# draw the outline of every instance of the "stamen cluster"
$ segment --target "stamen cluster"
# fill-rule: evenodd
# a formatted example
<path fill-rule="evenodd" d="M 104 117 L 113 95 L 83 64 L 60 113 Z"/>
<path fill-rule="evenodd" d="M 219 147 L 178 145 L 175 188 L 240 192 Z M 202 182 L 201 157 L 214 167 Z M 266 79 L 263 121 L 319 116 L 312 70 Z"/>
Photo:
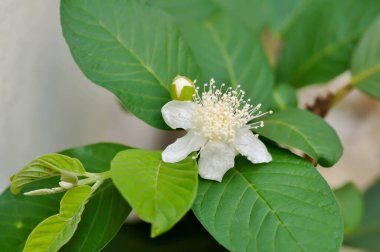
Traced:
<path fill-rule="evenodd" d="M 249 103 L 250 99 L 244 100 L 245 93 L 238 85 L 235 89 L 230 87 L 226 88 L 224 83 L 218 88 L 217 88 L 213 79 L 211 79 L 209 84 L 205 84 L 202 92 L 199 91 L 199 87 L 196 88 L 196 93 L 193 97 L 194 102 L 199 106 L 194 110 L 193 120 L 195 132 L 211 141 L 221 141 L 231 143 L 233 143 L 235 139 L 236 130 L 246 125 L 250 129 L 264 126 L 263 121 L 249 123 L 251 121 L 268 113 L 272 113 L 272 111 L 263 113 L 259 110 L 262 104 L 259 104 L 255 107 Z"/>

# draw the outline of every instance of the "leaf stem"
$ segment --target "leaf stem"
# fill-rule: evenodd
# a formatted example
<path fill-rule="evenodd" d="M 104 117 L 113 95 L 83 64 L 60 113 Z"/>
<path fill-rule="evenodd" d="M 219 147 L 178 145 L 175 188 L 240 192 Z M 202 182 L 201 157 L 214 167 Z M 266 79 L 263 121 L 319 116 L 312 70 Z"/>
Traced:
<path fill-rule="evenodd" d="M 328 107 L 328 111 L 329 110 L 333 107 L 349 94 L 353 89 L 353 87 L 352 80 L 338 90 L 335 94 L 333 98 L 330 102 Z"/>
<path fill-rule="evenodd" d="M 310 105 L 305 105 L 308 110 L 321 117 L 324 118 L 332 108 L 348 95 L 354 88 L 355 83 L 356 79 L 352 78 L 350 81 L 340 88 L 337 92 L 333 93 L 329 93 L 325 96 L 317 96 L 314 101 L 314 104 Z"/>
<path fill-rule="evenodd" d="M 90 177 L 80 180 L 79 179 L 78 185 L 84 185 L 96 183 L 98 181 L 103 181 L 107 179 L 111 178 L 111 172 L 109 171 L 105 171 L 107 172 L 97 173 L 99 174 L 92 173 Z"/>

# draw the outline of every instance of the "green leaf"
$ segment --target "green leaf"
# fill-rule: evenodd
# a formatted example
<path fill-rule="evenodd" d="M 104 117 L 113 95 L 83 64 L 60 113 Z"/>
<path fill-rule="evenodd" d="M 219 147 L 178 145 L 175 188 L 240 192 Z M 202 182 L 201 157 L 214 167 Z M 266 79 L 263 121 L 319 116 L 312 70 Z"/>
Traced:
<path fill-rule="evenodd" d="M 140 1 L 128 0 L 61 0 L 61 22 L 65 38 L 76 62 L 87 77 L 95 83 L 113 92 L 127 109 L 138 117 L 151 125 L 159 128 L 168 129 L 162 118 L 160 110 L 164 104 L 170 100 L 169 87 L 173 78 L 177 75 L 183 75 L 193 79 L 197 78 L 199 72 L 188 47 L 175 26 L 171 18 L 163 12 L 144 4 Z"/>
<path fill-rule="evenodd" d="M 12 193 L 16 194 L 20 192 L 23 186 L 34 181 L 60 175 L 67 181 L 74 182 L 77 180 L 76 176 L 80 176 L 85 174 L 85 170 L 82 164 L 78 159 L 72 158 L 59 154 L 48 154 L 40 157 L 32 161 L 20 171 L 11 177 L 11 189 Z"/>
<path fill-rule="evenodd" d="M 73 238 L 60 250 L 61 252 L 84 251 L 85 248 L 88 251 L 99 251 L 114 237 L 131 211 L 131 207 L 127 203 L 114 185 L 111 180 L 107 180 L 96 191 L 87 205 L 78 228 Z M 109 170 L 111 161 L 115 156 L 119 152 L 129 148 L 123 145 L 111 143 L 101 143 L 75 148 L 63 151 L 63 154 L 78 158 L 82 161 L 88 171 L 93 172 L 103 172 Z"/>
<path fill-rule="evenodd" d="M 113 252 L 136 251 L 163 252 L 184 252 L 205 251 L 220 252 L 226 250 L 214 240 L 210 234 L 203 228 L 196 218 L 188 214 L 168 232 L 154 239 L 151 239 L 149 234 L 150 230 L 149 224 L 141 222 L 135 223 L 129 223 L 125 224 L 114 239 L 104 248 L 103 252 Z"/>
<path fill-rule="evenodd" d="M 284 0 L 280 1 L 276 0 L 269 0 L 265 1 L 259 0 L 236 0 L 232 1 L 226 0 L 183 0 L 179 1 L 165 0 L 147 0 L 152 6 L 160 8 L 171 15 L 177 20 L 181 21 L 185 20 L 192 21 L 202 21 L 221 11 L 230 13 L 234 19 L 237 19 L 245 24 L 252 32 L 261 32 L 264 26 L 269 25 L 276 31 L 278 32 L 284 29 L 294 20 L 294 16 L 307 4 L 308 0 Z"/>
<path fill-rule="evenodd" d="M 297 14 L 298 9 L 302 8 L 308 0 L 269 0 L 265 1 L 259 0 L 236 0 L 232 1 L 228 0 L 210 0 L 221 8 L 233 14 L 235 18 L 244 22 L 252 31 L 259 32 L 266 26 L 269 25 L 276 31 L 281 31 L 293 20 L 293 16 Z"/>
<path fill-rule="evenodd" d="M 0 199 L 0 251 L 14 251 L 21 252 L 30 233 L 39 223 L 48 217 L 59 212 L 59 203 L 61 195 L 59 194 L 39 196 L 26 196 L 22 194 L 14 195 L 10 192 L 10 187 L 1 194 Z M 57 178 L 53 178 L 46 180 L 37 182 L 26 186 L 26 189 L 32 189 L 44 187 L 52 187 L 58 184 Z"/>
<path fill-rule="evenodd" d="M 224 177 L 221 183 L 204 180 L 200 180 L 198 194 L 193 206 L 193 210 L 198 219 L 214 238 L 231 251 L 277 251 L 286 252 L 305 251 L 309 252 L 332 251 L 339 251 L 343 235 L 343 224 L 339 209 L 332 192 L 328 185 L 309 162 L 281 149 L 269 148 L 273 161 L 266 164 L 251 164 L 244 156 L 236 159 L 235 168 L 231 169 Z"/>
<path fill-rule="evenodd" d="M 161 159 L 161 151 L 130 150 L 118 153 L 111 163 L 111 168 L 112 178 L 116 186 L 141 219 L 152 224 L 151 232 L 151 236 L 154 237 L 170 229 L 190 208 L 196 195 L 198 176 L 197 166 L 195 161 L 190 157 L 178 163 L 164 163 Z"/>
<path fill-rule="evenodd" d="M 345 234 L 350 233 L 354 231 L 361 223 L 363 215 L 364 204 L 362 195 L 358 188 L 352 183 L 348 183 L 334 191 L 337 201 L 340 206 L 343 215 Z"/>
<path fill-rule="evenodd" d="M 75 187 L 67 191 L 60 202 L 60 213 L 47 218 L 36 227 L 29 236 L 27 240 L 23 251 L 27 252 L 32 251 L 58 251 L 64 244 L 68 242 L 73 235 L 81 219 L 81 215 L 87 202 L 91 196 L 92 190 L 90 186 L 84 185 Z"/>
<path fill-rule="evenodd" d="M 150 5 L 163 10 L 172 16 L 177 21 L 189 20 L 190 21 L 199 21 L 204 19 L 210 16 L 218 7 L 209 0 L 183 0 L 179 1 L 165 0 L 146 0 Z"/>
<path fill-rule="evenodd" d="M 207 82 L 213 77 L 219 85 L 223 82 L 236 88 L 238 83 L 246 93 L 245 97 L 251 99 L 254 104 L 262 103 L 264 107 L 269 107 L 271 102 L 271 96 L 273 81 L 273 74 L 265 54 L 262 48 L 259 35 L 249 30 L 243 23 L 224 12 L 219 12 L 208 19 L 201 22 L 180 22 L 179 26 L 185 38 L 188 42 L 201 69 L 203 74 L 202 82 Z"/>
<path fill-rule="evenodd" d="M 346 235 L 345 238 L 344 244 L 351 246 L 365 249 L 373 251 L 380 251 L 380 203 L 379 199 L 380 191 L 380 181 L 378 181 L 373 185 L 365 192 L 364 197 L 364 215 L 362 224 L 353 232 Z"/>
<path fill-rule="evenodd" d="M 323 119 L 307 111 L 294 108 L 281 112 L 275 113 L 264 118 L 264 127 L 256 130 L 259 134 L 278 143 L 300 150 L 307 154 L 322 166 L 329 167 L 335 164 L 340 158 L 342 156 L 343 148 L 338 136 L 333 128 L 326 123 Z"/>
<path fill-rule="evenodd" d="M 351 63 L 351 70 L 353 76 L 351 82 L 354 86 L 362 91 L 368 95 L 372 97 L 380 100 L 380 32 L 380 15 L 365 33 L 357 47 L 354 52 Z"/>
<path fill-rule="evenodd" d="M 281 110 L 279 111 L 283 111 L 289 108 L 297 107 L 298 105 L 298 101 L 296 91 L 293 87 L 287 84 L 283 83 L 276 86 L 273 91 L 273 99 L 272 108 L 276 111 Z"/>
<path fill-rule="evenodd" d="M 60 251 L 96 251 L 100 250 L 112 239 L 126 219 L 131 210 L 111 181 L 105 181 L 97 190 L 87 204 L 85 210 L 82 215 L 82 219 L 74 235 L 71 239 Z M 33 229 L 37 225 L 46 218 L 59 212 L 59 202 L 62 194 L 38 196 L 13 195 L 9 188 L 0 195 L 0 251 L 21 251 L 29 234 Z M 68 150 L 62 152 L 62 154 L 79 159 L 84 165 L 89 172 L 103 172 L 109 170 L 111 160 L 118 152 L 128 148 L 122 145 L 107 143 L 96 144 Z M 51 178 L 26 185 L 25 189 L 29 191 L 39 188 L 50 188 L 58 185 L 58 177 Z"/>
<path fill-rule="evenodd" d="M 380 11 L 380 1 L 366 0 L 336 0 L 332 1 L 328 0 L 321 0 L 317 1 L 309 1 L 287 29 L 284 33 L 286 43 L 285 44 L 280 58 L 278 70 L 278 81 L 289 83 L 298 87 L 314 83 L 319 83 L 327 81 L 348 69 L 349 64 L 352 52 L 359 38 Z"/>

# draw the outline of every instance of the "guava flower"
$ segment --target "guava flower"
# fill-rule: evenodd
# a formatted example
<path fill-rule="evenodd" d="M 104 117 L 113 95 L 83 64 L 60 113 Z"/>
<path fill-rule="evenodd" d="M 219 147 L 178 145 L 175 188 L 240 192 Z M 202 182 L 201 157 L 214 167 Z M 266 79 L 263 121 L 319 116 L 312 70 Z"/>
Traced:
<path fill-rule="evenodd" d="M 263 121 L 251 122 L 265 114 L 272 113 L 271 111 L 263 113 L 259 110 L 261 105 L 254 106 L 249 103 L 251 99 L 245 100 L 244 97 L 245 93 L 238 85 L 236 89 L 229 87 L 227 89 L 223 83 L 220 88 L 215 87 L 215 82 L 212 78 L 209 84 L 204 84 L 203 91 L 199 92 L 199 87 L 196 88 L 192 101 L 184 101 L 174 100 L 169 102 L 164 105 L 161 111 L 165 122 L 173 129 L 181 128 L 187 131 L 186 135 L 178 139 L 164 150 L 162 154 L 162 161 L 172 163 L 178 162 L 184 159 L 191 153 L 199 150 L 200 157 L 198 162 L 199 174 L 202 178 L 212 180 L 221 181 L 224 175 L 229 169 L 234 167 L 234 158 L 239 153 L 244 156 L 253 163 L 265 163 L 270 162 L 272 158 L 266 147 L 250 129 L 263 127 Z M 189 81 L 186 77 L 179 81 Z M 190 84 L 194 87 L 194 82 Z"/>

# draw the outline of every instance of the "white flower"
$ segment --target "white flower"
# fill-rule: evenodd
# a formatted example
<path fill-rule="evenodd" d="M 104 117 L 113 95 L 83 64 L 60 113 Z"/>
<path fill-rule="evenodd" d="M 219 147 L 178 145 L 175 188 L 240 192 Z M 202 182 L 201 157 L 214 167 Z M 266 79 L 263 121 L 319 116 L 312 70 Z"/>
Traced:
<path fill-rule="evenodd" d="M 212 78 L 209 84 L 205 84 L 202 92 L 200 92 L 198 87 L 192 101 L 179 101 L 173 100 L 164 105 L 161 111 L 165 121 L 172 129 L 182 128 L 188 131 L 186 135 L 178 139 L 164 150 L 162 154 L 162 160 L 165 162 L 174 163 L 183 160 L 192 152 L 200 150 L 199 154 L 200 158 L 198 163 L 200 176 L 205 179 L 215 180 L 220 182 L 227 171 L 234 166 L 234 158 L 239 153 L 246 157 L 253 163 L 263 163 L 270 162 L 272 158 L 265 146 L 249 129 L 263 127 L 263 121 L 249 123 L 253 120 L 266 114 L 271 112 L 262 113 L 259 109 L 261 105 L 253 106 L 249 104 L 250 100 L 244 101 L 244 91 L 240 90 L 240 85 L 235 89 L 229 88 L 225 88 L 223 83 L 220 88 L 216 88 L 214 80 Z"/>

